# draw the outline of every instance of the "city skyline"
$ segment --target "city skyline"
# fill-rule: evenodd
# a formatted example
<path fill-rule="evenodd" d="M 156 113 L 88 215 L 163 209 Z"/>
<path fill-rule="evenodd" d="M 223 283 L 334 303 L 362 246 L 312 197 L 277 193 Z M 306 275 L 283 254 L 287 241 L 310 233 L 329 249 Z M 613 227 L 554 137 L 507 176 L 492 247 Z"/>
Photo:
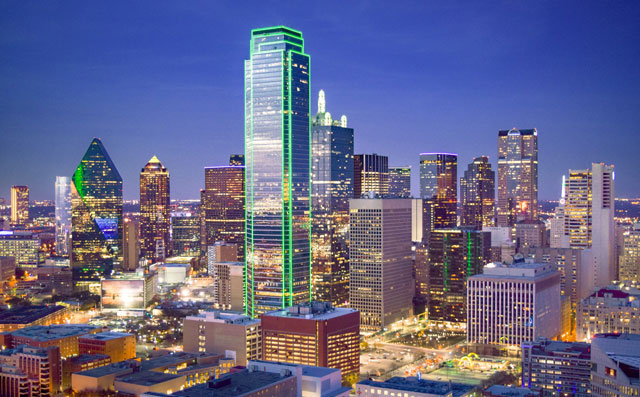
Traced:
<path fill-rule="evenodd" d="M 594 5 L 578 9 L 568 5 L 545 7 L 492 6 L 482 10 L 471 6 L 459 15 L 461 31 L 452 33 L 446 23 L 420 24 L 418 16 L 429 13 L 428 18 L 452 18 L 451 9 L 441 6 L 390 9 L 360 4 L 342 9 L 344 18 L 360 12 L 372 18 L 355 29 L 339 24 L 342 19 L 313 7 L 314 12 L 285 10 L 263 13 L 261 6 L 248 12 L 246 20 L 238 24 L 222 21 L 206 8 L 160 6 L 153 25 L 142 16 L 143 9 L 130 8 L 119 23 L 125 26 L 138 17 L 144 22 L 138 31 L 100 29 L 118 9 L 42 6 L 9 6 L 2 17 L 0 47 L 5 55 L 0 86 L 8 99 L 0 109 L 0 128 L 13 134 L 0 155 L 0 197 L 9 198 L 10 185 L 30 185 L 32 199 L 54 199 L 52 186 L 56 176 L 69 176 L 85 143 L 95 136 L 102 137 L 123 177 L 125 200 L 136 198 L 138 165 L 156 153 L 171 171 L 176 199 L 196 199 L 202 186 L 201 173 L 204 166 L 225 165 L 229 154 L 242 152 L 242 77 L 238 70 L 246 43 L 246 31 L 252 27 L 285 24 L 306 33 L 315 60 L 311 97 L 324 88 L 332 105 L 349 115 L 349 123 L 356 131 L 355 152 L 388 155 L 390 164 L 407 164 L 418 170 L 418 153 L 428 151 L 450 151 L 459 153 L 459 164 L 469 164 L 474 157 L 488 155 L 493 169 L 497 169 L 496 131 L 513 128 L 538 128 L 540 139 L 540 199 L 559 199 L 562 175 L 596 161 L 616 165 L 619 197 L 640 196 L 632 171 L 640 160 L 630 154 L 640 138 L 628 132 L 639 121 L 637 113 L 639 75 L 634 66 L 638 58 L 633 39 L 640 28 L 632 23 L 640 13 L 638 5 L 628 4 L 614 10 Z M 415 47 L 416 65 L 406 65 L 407 74 L 390 76 L 387 72 L 398 65 L 390 59 Z M 495 24 L 506 15 L 516 28 L 511 39 Z M 420 79 L 416 85 L 410 76 L 426 67 L 433 79 Z M 224 51 L 232 61 L 217 67 L 215 52 Z M 382 54 L 371 57 L 372 36 L 376 43 L 395 44 L 375 47 Z M 62 18 L 56 24 L 41 23 L 52 14 Z M 417 32 L 401 44 L 397 39 L 409 30 Z M 162 24 L 174 11 L 179 12 L 175 23 Z M 412 176 L 413 195 L 417 197 L 417 171 Z M 473 130 L 474 139 L 461 140 L 459 136 Z M 331 63 L 336 53 L 342 54 L 340 66 Z M 233 15 L 241 11 L 231 6 L 221 7 Z M 87 12 L 85 23 L 75 21 L 81 12 Z M 526 21 L 536 21 L 536 27 L 524 28 Z M 377 27 L 387 17 L 388 30 Z M 219 29 L 225 32 L 224 38 L 215 37 Z M 190 37 L 189 46 L 177 47 Z M 507 67 L 518 63 L 517 73 Z M 317 22 L 327 22 L 320 30 Z M 617 144 L 623 138 L 628 145 Z"/>

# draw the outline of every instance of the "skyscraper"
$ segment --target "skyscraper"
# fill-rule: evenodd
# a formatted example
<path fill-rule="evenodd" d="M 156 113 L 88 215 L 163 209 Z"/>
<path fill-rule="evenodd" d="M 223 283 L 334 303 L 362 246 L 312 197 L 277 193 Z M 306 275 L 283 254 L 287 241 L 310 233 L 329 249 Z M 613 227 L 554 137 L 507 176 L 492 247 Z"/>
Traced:
<path fill-rule="evenodd" d="M 154 155 L 140 172 L 140 228 L 141 254 L 148 261 L 152 263 L 165 258 L 171 250 L 170 241 L 170 179 L 169 172 Z"/>
<path fill-rule="evenodd" d="M 310 238 L 310 194 L 309 87 L 309 56 L 304 53 L 304 42 L 301 32 L 282 26 L 254 29 L 251 34 L 251 58 L 245 61 L 245 151 L 246 173 L 246 275 L 245 289 L 247 314 L 254 317 L 263 312 L 276 310 L 310 300 L 311 267 Z"/>
<path fill-rule="evenodd" d="M 361 312 L 361 327 L 363 331 L 376 332 L 396 321 L 406 318 L 411 315 L 412 301 L 414 290 L 411 286 L 413 282 L 412 277 L 411 248 L 411 211 L 412 199 L 351 199 L 350 204 L 350 274 L 349 305 Z"/>
<path fill-rule="evenodd" d="M 245 218 L 245 183 L 244 179 L 245 167 L 237 165 L 233 166 L 218 166 L 205 168 L 205 188 L 201 193 L 201 212 L 203 216 L 203 232 L 201 236 L 201 247 L 203 254 L 207 252 L 207 247 L 212 245 L 219 241 L 237 244 L 238 260 L 244 260 Z"/>
<path fill-rule="evenodd" d="M 389 197 L 402 198 L 407 198 L 411 197 L 411 166 L 397 167 L 389 167 Z"/>
<path fill-rule="evenodd" d="M 444 228 L 452 228 L 457 226 L 457 154 L 447 153 L 420 153 L 420 188 L 421 198 L 425 200 L 424 204 L 425 218 L 423 226 L 427 231 Z"/>
<path fill-rule="evenodd" d="M 27 224 L 29 220 L 29 190 L 28 186 L 12 186 L 11 191 L 11 224 L 15 226 L 19 225 L 23 226 Z"/>
<path fill-rule="evenodd" d="M 382 197 L 387 197 L 389 190 L 389 178 L 388 157 L 374 153 L 375 154 L 362 154 L 354 155 L 354 198 L 358 198 L 371 192 L 375 195 Z"/>
<path fill-rule="evenodd" d="M 461 217 L 461 226 L 472 226 L 478 228 L 495 225 L 495 173 L 492 169 L 487 156 L 475 157 L 473 162 L 469 164 L 467 169 L 464 174 L 460 179 Z"/>
<path fill-rule="evenodd" d="M 190 214 L 172 215 L 171 222 L 172 248 L 174 256 L 192 256 L 196 257 L 200 256 L 201 248 L 201 224 L 199 216 L 193 216 Z"/>
<path fill-rule="evenodd" d="M 57 176 L 55 183 L 55 211 L 56 227 L 55 231 L 56 235 L 56 254 L 63 256 L 69 255 L 69 242 L 71 230 L 71 181 L 70 177 L 61 176 Z"/>
<path fill-rule="evenodd" d="M 123 260 L 122 269 L 126 271 L 134 271 L 138 268 L 140 256 L 140 222 L 137 220 L 125 218 L 123 222 Z"/>
<path fill-rule="evenodd" d="M 538 160 L 537 129 L 520 130 L 513 128 L 509 130 L 499 130 L 498 135 L 498 185 L 497 226 L 513 226 L 517 220 L 536 220 L 538 213 Z"/>
<path fill-rule="evenodd" d="M 564 213 L 564 232 L 568 237 L 570 248 L 587 249 L 592 249 L 594 264 L 586 288 L 592 290 L 609 285 L 616 277 L 617 270 L 615 265 L 614 206 L 614 173 L 613 166 L 608 166 L 601 163 L 592 163 L 592 170 L 570 170 L 568 179 L 565 186 L 566 192 L 566 199 Z"/>
<path fill-rule="evenodd" d="M 467 283 L 468 278 L 477 274 L 481 274 L 483 268 L 490 260 L 491 236 L 489 232 L 458 229 L 441 229 L 432 231 L 429 235 L 427 272 L 428 297 L 427 301 L 429 320 L 437 321 L 466 322 L 466 305 Z"/>
<path fill-rule="evenodd" d="M 354 130 L 346 127 L 346 116 L 342 116 L 340 121 L 332 119 L 330 113 L 326 111 L 326 103 L 324 91 L 320 90 L 318 104 L 318 112 L 312 120 L 311 135 L 311 183 L 312 245 L 313 265 L 312 274 L 313 296 L 315 300 L 330 302 L 335 306 L 343 306 L 348 300 L 349 271 L 348 262 L 349 199 L 353 197 L 353 166 Z"/>
<path fill-rule="evenodd" d="M 229 165 L 232 166 L 244 166 L 245 164 L 244 154 L 231 154 L 230 157 Z"/>
<path fill-rule="evenodd" d="M 122 179 L 99 138 L 94 138 L 73 175 L 71 187 L 72 201 L 72 249 L 71 262 L 76 286 L 80 287 L 99 280 L 101 276 L 110 274 L 114 265 L 119 265 L 122 260 Z"/>
<path fill-rule="evenodd" d="M 621 255 L 619 269 L 619 280 L 624 281 L 633 281 L 640 282 L 640 223 L 635 223 L 632 228 L 624 233 L 623 254 Z"/>

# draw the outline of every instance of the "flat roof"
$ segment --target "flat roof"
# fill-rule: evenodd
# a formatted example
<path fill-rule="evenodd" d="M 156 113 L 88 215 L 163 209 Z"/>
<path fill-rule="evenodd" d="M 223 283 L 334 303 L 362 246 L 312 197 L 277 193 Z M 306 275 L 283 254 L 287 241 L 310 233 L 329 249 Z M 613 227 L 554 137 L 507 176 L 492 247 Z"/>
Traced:
<path fill-rule="evenodd" d="M 120 382 L 133 384 L 143 386 L 150 386 L 165 382 L 179 378 L 183 378 L 185 375 L 177 375 L 168 373 L 153 371 L 143 371 L 127 375 L 122 376 L 115 379 L 115 382 Z"/>
<path fill-rule="evenodd" d="M 323 367 L 309 366 L 302 366 L 302 376 L 309 376 L 319 378 L 321 378 L 336 372 L 340 372 L 340 369 Z"/>
<path fill-rule="evenodd" d="M 223 385 L 216 388 L 210 387 L 208 382 L 201 384 L 173 393 L 172 396 L 187 396 L 191 397 L 208 396 L 238 396 L 288 379 L 293 378 L 293 374 L 282 378 L 279 373 L 275 373 L 260 371 L 250 372 L 245 370 L 223 376 L 219 380 L 223 380 L 228 377 L 230 380 L 229 384 Z"/>
<path fill-rule="evenodd" d="M 88 377 L 99 378 L 107 375 L 116 374 L 124 374 L 128 373 L 133 372 L 134 369 L 132 363 L 127 361 L 124 361 L 100 367 L 78 372 L 74 373 L 76 374 Z"/>
<path fill-rule="evenodd" d="M 316 320 L 314 321 L 326 320 L 340 317 L 349 314 L 353 313 L 358 312 L 358 310 L 347 308 L 341 308 L 332 308 L 326 311 L 322 312 L 318 312 L 300 313 L 290 312 L 288 309 L 264 313 L 263 316 L 280 317 L 292 318 L 307 319 Z"/>
<path fill-rule="evenodd" d="M 450 392 L 452 392 L 454 397 L 463 396 L 476 386 L 461 384 L 420 379 L 413 377 L 409 377 L 405 378 L 401 377 L 393 377 L 386 381 L 382 382 L 370 380 L 361 381 L 356 384 L 361 385 L 368 385 L 368 386 L 398 390 L 432 394 L 445 396 Z"/>
<path fill-rule="evenodd" d="M 45 305 L 20 307 L 0 313 L 0 324 L 28 324 L 46 316 L 66 309 L 64 306 L 54 305 L 49 306 Z"/>
<path fill-rule="evenodd" d="M 76 364 L 88 363 L 90 362 L 102 360 L 111 358 L 110 357 L 110 356 L 102 354 L 80 354 L 80 355 L 72 357 L 67 359 L 67 361 Z"/>
<path fill-rule="evenodd" d="M 133 336 L 133 334 L 120 332 L 105 331 L 107 332 L 102 332 L 93 334 L 89 334 L 87 335 L 82 337 L 82 339 L 105 340 L 111 340 L 118 339 L 129 336 Z"/>
<path fill-rule="evenodd" d="M 68 337 L 85 335 L 101 327 L 85 324 L 59 324 L 61 325 L 39 326 L 32 326 L 13 331 L 10 331 L 4 334 L 10 334 L 15 337 L 22 337 L 29 338 L 36 341 L 48 341 Z"/>

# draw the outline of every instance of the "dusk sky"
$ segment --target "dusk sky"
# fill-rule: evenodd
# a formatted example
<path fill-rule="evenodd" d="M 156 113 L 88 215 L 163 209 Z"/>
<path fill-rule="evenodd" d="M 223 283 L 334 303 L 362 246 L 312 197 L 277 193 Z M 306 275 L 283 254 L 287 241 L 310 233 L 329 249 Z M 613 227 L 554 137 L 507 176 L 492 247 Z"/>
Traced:
<path fill-rule="evenodd" d="M 318 89 L 326 90 L 327 110 L 335 116 L 346 114 L 355 134 L 355 152 L 388 154 L 390 165 L 413 166 L 413 193 L 418 195 L 419 152 L 458 152 L 458 177 L 474 156 L 488 155 L 496 170 L 497 130 L 514 127 L 539 129 L 540 199 L 558 199 L 562 173 L 589 167 L 592 161 L 616 164 L 616 197 L 639 197 L 640 139 L 640 1 L 597 1 L 411 2 L 397 1 L 285 2 L 39 1 L 2 1 L 0 7 L 0 197 L 9 198 L 10 185 L 29 185 L 32 199 L 53 199 L 55 175 L 72 175 L 93 137 L 100 137 L 124 180 L 124 199 L 138 199 L 140 169 L 155 154 L 170 171 L 172 199 L 197 199 L 204 184 L 204 166 L 228 164 L 229 154 L 243 152 L 243 61 L 249 56 L 250 29 L 274 25 L 286 25 L 303 32 L 306 52 L 311 55 L 311 113 L 315 115 Z"/>

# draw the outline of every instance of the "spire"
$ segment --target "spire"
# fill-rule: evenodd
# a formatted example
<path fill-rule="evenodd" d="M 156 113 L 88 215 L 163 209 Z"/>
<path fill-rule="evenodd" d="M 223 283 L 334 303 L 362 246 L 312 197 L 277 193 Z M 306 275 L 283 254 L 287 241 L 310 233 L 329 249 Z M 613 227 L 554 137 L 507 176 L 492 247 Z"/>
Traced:
<path fill-rule="evenodd" d="M 319 91 L 318 102 L 318 113 L 324 113 L 326 110 L 326 106 L 325 93 L 322 89 Z"/>
<path fill-rule="evenodd" d="M 346 115 L 342 115 L 340 119 L 340 125 L 342 128 L 346 128 L 347 126 L 347 117 Z"/>
<path fill-rule="evenodd" d="M 158 158 L 154 155 L 149 161 L 148 163 L 161 163 Z"/>

